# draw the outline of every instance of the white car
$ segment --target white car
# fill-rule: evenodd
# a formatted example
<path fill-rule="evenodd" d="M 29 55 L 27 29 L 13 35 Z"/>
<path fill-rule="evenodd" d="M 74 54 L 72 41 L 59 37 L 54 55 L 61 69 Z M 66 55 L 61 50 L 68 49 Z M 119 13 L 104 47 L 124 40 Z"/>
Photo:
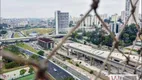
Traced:
<path fill-rule="evenodd" d="M 57 72 L 57 69 L 54 68 L 53 70 L 56 72 Z"/>

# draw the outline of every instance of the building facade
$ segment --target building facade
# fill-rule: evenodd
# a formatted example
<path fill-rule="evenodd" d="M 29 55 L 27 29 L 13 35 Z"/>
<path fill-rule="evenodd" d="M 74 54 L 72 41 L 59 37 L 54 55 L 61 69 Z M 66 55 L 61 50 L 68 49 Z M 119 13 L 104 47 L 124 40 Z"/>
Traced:
<path fill-rule="evenodd" d="M 50 39 L 46 38 L 39 38 L 38 40 L 38 44 L 45 49 L 52 49 L 54 46 L 54 41 Z"/>
<path fill-rule="evenodd" d="M 126 20 L 125 19 L 126 11 L 122 11 L 121 14 L 121 19 L 124 24 Z"/>
<path fill-rule="evenodd" d="M 131 5 L 130 0 L 126 0 L 125 6 L 126 16 L 125 20 L 127 20 L 131 13 L 132 8 Z M 139 17 L 139 5 L 140 1 L 139 0 L 136 6 L 136 7 L 134 14 L 135 18 L 136 16 L 136 21 L 139 22 L 138 15 Z M 129 22 L 128 23 L 129 25 L 133 23 L 135 23 L 135 22 L 132 16 L 131 15 Z M 132 0 L 133 6 L 135 4 L 137 0 Z"/>
<path fill-rule="evenodd" d="M 56 22 L 55 20 L 56 28 L 56 34 L 60 34 L 67 33 L 68 32 L 69 22 L 69 13 L 68 12 L 64 12 L 56 11 L 55 14 L 55 18 Z"/>
<path fill-rule="evenodd" d="M 110 22 L 109 26 L 110 24 L 110 30 L 114 33 L 115 33 L 116 36 L 120 31 L 121 29 L 121 27 L 123 24 L 119 22 L 113 23 L 115 22 Z"/>

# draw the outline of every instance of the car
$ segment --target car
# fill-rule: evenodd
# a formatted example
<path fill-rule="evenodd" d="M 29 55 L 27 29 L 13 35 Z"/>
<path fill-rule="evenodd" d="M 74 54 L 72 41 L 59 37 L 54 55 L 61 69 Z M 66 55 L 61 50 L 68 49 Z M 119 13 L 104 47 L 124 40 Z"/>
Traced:
<path fill-rule="evenodd" d="M 56 68 L 52 69 L 56 72 L 57 72 L 57 69 Z"/>

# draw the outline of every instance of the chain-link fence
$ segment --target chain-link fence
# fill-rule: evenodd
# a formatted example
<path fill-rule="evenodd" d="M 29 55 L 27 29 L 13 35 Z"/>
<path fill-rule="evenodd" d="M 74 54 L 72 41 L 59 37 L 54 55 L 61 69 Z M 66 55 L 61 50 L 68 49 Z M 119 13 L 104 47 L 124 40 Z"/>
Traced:
<path fill-rule="evenodd" d="M 136 10 L 136 6 L 139 0 L 136 1 L 134 5 L 132 1 L 133 0 L 130 0 L 131 6 L 132 8 L 131 13 L 126 21 L 122 27 L 122 29 L 116 37 L 112 31 L 111 33 L 111 31 L 107 25 L 101 18 L 97 11 L 100 1 L 101 0 L 93 0 L 91 7 L 80 21 L 78 21 L 77 25 L 71 29 L 68 33 L 60 42 L 51 52 L 49 56 L 48 56 L 46 60 L 40 61 L 38 64 L 37 62 L 33 60 L 33 61 L 22 58 L 19 57 L 13 54 L 10 54 L 6 52 L 4 50 L 3 51 L 1 46 L 0 54 L 5 57 L 7 57 L 17 62 L 30 65 L 34 66 L 37 69 L 36 74 L 36 78 L 34 79 L 39 80 L 49 80 L 49 75 L 48 77 L 46 72 L 48 68 L 48 64 L 47 66 L 49 59 L 51 59 L 53 55 L 54 56 L 56 52 L 70 36 L 80 25 L 85 19 L 89 14 L 92 11 L 94 11 L 95 14 L 99 20 L 102 24 L 102 25 L 110 34 L 113 40 L 113 45 L 111 50 L 109 54 L 105 60 L 104 59 L 103 64 L 100 70 L 100 71 L 95 73 L 96 75 L 94 76 L 96 76 L 95 80 L 97 80 L 100 76 L 100 78 L 104 76 L 101 75 L 101 73 L 105 66 L 108 62 L 109 59 L 111 55 L 115 49 L 119 51 L 124 57 L 125 55 L 126 60 L 124 65 L 123 66 L 122 74 L 125 70 L 125 69 L 128 65 L 131 60 L 130 57 L 130 55 L 132 51 L 132 48 L 129 54 L 127 56 L 120 48 L 119 50 L 119 45 L 120 37 L 122 34 L 122 33 L 126 27 L 126 25 L 127 25 L 130 18 L 130 17 L 134 17 L 133 18 L 135 22 L 136 27 L 138 31 L 136 39 L 137 38 L 139 38 L 141 41 L 141 45 L 142 43 L 142 36 L 141 38 L 142 33 L 142 29 L 138 23 L 134 14 L 135 10 Z M 133 67 L 134 71 L 133 73 L 136 74 L 137 72 L 137 66 L 139 65 L 139 61 L 141 66 L 142 66 L 142 64 L 140 60 L 142 60 L 142 59 L 140 59 L 142 55 L 142 44 L 141 47 L 139 57 L 136 63 L 136 67 L 134 69 Z M 142 71 L 141 69 L 141 74 L 139 75 L 139 79 L 142 78 Z M 133 45 L 132 47 L 133 49 L 135 45 L 137 40 L 135 40 Z M 108 69 L 109 71 L 110 73 L 110 69 Z M 109 67 L 111 67 L 110 65 Z"/>

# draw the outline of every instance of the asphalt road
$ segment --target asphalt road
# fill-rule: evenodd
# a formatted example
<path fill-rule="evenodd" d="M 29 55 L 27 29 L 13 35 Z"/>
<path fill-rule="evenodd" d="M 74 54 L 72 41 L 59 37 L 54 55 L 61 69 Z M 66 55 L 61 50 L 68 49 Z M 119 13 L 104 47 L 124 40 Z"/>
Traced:
<path fill-rule="evenodd" d="M 49 74 L 50 74 L 57 80 L 65 80 L 65 78 L 70 78 L 68 77 L 72 78 L 74 77 L 67 72 L 56 65 L 54 64 L 50 61 L 49 60 L 48 67 L 49 65 L 48 70 Z M 31 52 L 27 50 L 25 50 L 21 48 L 20 47 L 20 51 L 24 52 L 25 54 L 30 55 L 30 56 L 34 54 L 34 53 Z M 45 59 L 43 57 L 39 56 L 40 59 Z"/>
<path fill-rule="evenodd" d="M 65 80 L 67 78 L 71 77 L 72 79 L 72 76 L 60 68 L 54 64 L 50 62 L 48 64 L 48 71 L 55 79 L 60 80 Z M 56 70 L 58 71 L 54 71 L 54 69 Z"/>

